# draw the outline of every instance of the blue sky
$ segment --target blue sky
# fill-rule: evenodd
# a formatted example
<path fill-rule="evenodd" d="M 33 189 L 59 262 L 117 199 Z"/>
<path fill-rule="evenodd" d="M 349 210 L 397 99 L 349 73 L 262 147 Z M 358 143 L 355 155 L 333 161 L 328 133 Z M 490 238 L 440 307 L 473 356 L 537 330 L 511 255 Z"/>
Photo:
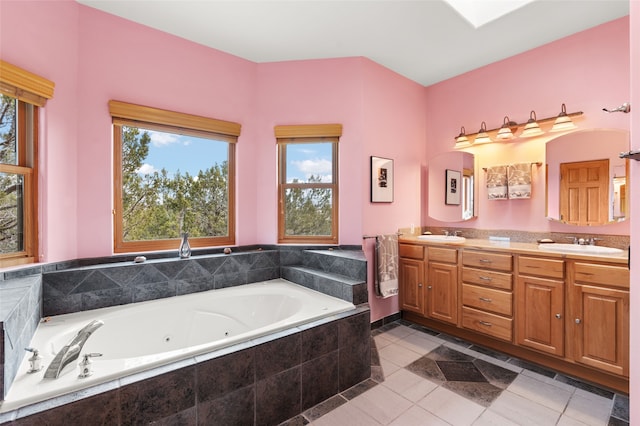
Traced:
<path fill-rule="evenodd" d="M 208 139 L 154 131 L 148 131 L 151 138 L 149 154 L 138 172 L 145 174 L 160 170 L 164 167 L 171 175 L 179 169 L 182 174 L 189 172 L 193 177 L 200 171 L 210 167 L 216 163 L 220 164 L 227 159 L 227 144 L 223 142 L 218 142 Z M 323 182 L 331 182 L 331 144 L 304 143 L 300 144 L 288 145 L 287 181 L 292 181 L 295 177 L 300 181 L 306 181 L 310 175 L 323 176 Z M 273 145 L 275 161 L 276 144 Z"/>

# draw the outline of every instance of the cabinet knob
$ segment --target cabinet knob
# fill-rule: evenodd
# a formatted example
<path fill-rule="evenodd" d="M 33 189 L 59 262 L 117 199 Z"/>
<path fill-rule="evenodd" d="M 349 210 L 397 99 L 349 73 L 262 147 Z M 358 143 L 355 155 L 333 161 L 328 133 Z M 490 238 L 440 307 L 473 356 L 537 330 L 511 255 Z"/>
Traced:
<path fill-rule="evenodd" d="M 563 316 L 559 313 L 555 314 L 555 316 L 557 319 L 561 319 L 562 317 Z"/>
<path fill-rule="evenodd" d="M 426 287 L 430 290 L 433 288 L 431 287 L 433 286 L 429 285 Z"/>
<path fill-rule="evenodd" d="M 581 322 L 582 322 L 580 318 L 576 318 L 575 321 L 576 324 L 581 324 Z"/>
<path fill-rule="evenodd" d="M 423 285 L 422 283 L 418 283 L 418 287 L 420 288 L 424 286 Z"/>

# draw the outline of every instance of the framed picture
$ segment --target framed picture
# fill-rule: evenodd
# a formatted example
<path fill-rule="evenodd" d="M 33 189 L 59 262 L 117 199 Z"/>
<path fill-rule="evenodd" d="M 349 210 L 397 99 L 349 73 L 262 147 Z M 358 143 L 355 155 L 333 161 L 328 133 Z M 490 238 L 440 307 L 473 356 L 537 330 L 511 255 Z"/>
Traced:
<path fill-rule="evenodd" d="M 374 156 L 371 156 L 371 202 L 393 202 L 393 189 L 394 179 L 393 160 Z"/>
<path fill-rule="evenodd" d="M 450 205 L 460 205 L 461 199 L 462 184 L 461 175 L 460 171 L 446 169 L 445 174 L 445 204 Z"/>

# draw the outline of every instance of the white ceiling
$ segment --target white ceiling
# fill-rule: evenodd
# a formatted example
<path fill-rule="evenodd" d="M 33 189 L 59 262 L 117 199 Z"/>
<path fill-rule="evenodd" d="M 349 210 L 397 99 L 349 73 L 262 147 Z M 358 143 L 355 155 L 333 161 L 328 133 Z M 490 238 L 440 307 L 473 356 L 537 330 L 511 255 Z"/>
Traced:
<path fill-rule="evenodd" d="M 447 0 L 377 0 L 140 0 L 76 0 L 80 3 L 258 63 L 297 60 L 364 56 L 425 86 L 435 83 L 628 14 L 630 0 Z"/>

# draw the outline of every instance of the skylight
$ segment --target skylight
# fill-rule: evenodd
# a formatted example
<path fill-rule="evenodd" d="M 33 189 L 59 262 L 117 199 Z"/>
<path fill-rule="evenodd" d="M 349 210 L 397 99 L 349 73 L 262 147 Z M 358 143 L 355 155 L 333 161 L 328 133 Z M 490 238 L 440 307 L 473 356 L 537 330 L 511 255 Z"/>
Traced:
<path fill-rule="evenodd" d="M 447 3 L 458 13 L 470 23 L 474 28 L 478 28 L 530 3 L 535 0 L 443 0 Z"/>

